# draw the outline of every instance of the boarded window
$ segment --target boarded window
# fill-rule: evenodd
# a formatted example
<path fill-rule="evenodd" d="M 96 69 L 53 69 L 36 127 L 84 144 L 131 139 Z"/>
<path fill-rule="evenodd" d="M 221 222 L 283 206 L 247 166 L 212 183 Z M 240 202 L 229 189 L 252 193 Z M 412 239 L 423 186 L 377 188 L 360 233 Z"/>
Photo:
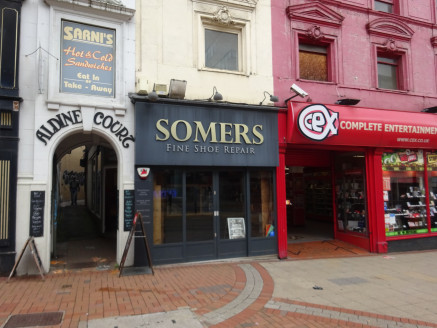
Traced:
<path fill-rule="evenodd" d="M 320 81 L 328 81 L 328 66 L 327 55 L 328 51 L 327 47 L 321 46 L 312 45 L 304 44 L 299 44 L 299 64 L 300 78 L 302 79 Z"/>

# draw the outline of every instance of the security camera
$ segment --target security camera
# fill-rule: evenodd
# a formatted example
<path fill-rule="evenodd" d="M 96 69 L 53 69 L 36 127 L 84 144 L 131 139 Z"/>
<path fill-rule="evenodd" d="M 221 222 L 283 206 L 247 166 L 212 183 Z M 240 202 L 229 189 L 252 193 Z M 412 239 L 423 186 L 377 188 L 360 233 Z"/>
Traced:
<path fill-rule="evenodd" d="M 293 91 L 298 95 L 303 98 L 309 95 L 308 94 L 307 92 L 306 92 L 298 86 L 295 84 L 293 84 L 290 89 Z"/>

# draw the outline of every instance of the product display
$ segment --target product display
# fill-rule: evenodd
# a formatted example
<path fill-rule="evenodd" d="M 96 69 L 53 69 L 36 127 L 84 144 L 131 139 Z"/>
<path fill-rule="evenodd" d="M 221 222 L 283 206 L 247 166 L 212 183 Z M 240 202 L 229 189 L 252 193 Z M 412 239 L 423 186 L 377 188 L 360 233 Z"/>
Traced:
<path fill-rule="evenodd" d="M 305 198 L 306 200 L 305 209 L 307 216 L 314 220 L 327 221 L 332 221 L 332 198 L 331 175 L 329 171 L 316 171 L 312 172 L 304 173 L 305 187 Z"/>
<path fill-rule="evenodd" d="M 362 152 L 345 153 L 342 157 L 335 158 L 335 191 L 336 219 L 338 231 L 353 233 L 357 233 L 367 235 L 368 231 L 368 227 L 366 191 L 366 174 L 364 156 Z"/>
<path fill-rule="evenodd" d="M 408 149 L 383 153 L 383 190 L 385 218 L 385 226 L 386 236 L 392 236 L 428 233 L 428 214 L 427 216 L 428 205 L 431 213 L 435 212 L 434 201 L 430 196 L 428 204 L 427 200 L 427 193 L 425 183 L 425 174 L 424 155 L 422 150 L 415 151 Z"/>
<path fill-rule="evenodd" d="M 343 230 L 364 233 L 366 233 L 367 229 L 365 190 L 365 186 L 361 170 L 354 171 L 349 171 L 345 174 L 337 179 L 336 184 L 337 219 L 338 229 Z"/>

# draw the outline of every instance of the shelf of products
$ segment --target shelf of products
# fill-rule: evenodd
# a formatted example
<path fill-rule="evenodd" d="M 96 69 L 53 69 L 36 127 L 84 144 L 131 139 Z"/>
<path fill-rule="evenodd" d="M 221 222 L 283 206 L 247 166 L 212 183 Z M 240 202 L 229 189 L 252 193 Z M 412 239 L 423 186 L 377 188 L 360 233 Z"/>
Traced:
<path fill-rule="evenodd" d="M 355 232 L 366 233 L 367 229 L 366 205 L 364 176 L 360 171 L 356 171 L 355 174 L 345 174 L 337 178 L 336 183 L 337 220 L 338 228 L 339 230 L 343 230 Z"/>
<path fill-rule="evenodd" d="M 395 183 L 396 190 L 384 191 L 384 203 L 385 217 L 386 235 L 389 236 L 416 233 L 427 233 L 427 206 L 425 200 L 426 198 L 424 190 L 418 186 L 411 185 L 407 185 L 404 183 Z M 399 198 L 395 196 L 399 194 Z"/>
<path fill-rule="evenodd" d="M 384 153 L 382 157 L 383 162 L 383 184 L 385 220 L 385 225 L 386 237 L 395 236 L 428 233 L 428 224 L 427 209 L 429 204 L 431 212 L 436 210 L 433 205 L 427 203 L 425 185 L 424 155 L 423 151 L 419 150 L 402 149 Z"/>
<path fill-rule="evenodd" d="M 316 172 L 304 173 L 305 187 L 305 198 L 306 200 L 305 209 L 308 216 L 315 220 L 328 221 L 332 221 L 332 198 L 331 175 L 329 171 L 320 171 Z"/>

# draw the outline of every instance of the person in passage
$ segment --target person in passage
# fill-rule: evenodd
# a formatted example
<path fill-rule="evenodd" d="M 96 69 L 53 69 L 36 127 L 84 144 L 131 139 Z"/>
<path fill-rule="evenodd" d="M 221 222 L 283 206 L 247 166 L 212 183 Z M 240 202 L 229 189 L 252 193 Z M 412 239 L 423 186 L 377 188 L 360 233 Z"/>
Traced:
<path fill-rule="evenodd" d="M 71 179 L 70 184 L 71 201 L 71 205 L 77 205 L 77 194 L 80 189 L 80 185 L 78 180 L 76 176 L 75 176 Z"/>

